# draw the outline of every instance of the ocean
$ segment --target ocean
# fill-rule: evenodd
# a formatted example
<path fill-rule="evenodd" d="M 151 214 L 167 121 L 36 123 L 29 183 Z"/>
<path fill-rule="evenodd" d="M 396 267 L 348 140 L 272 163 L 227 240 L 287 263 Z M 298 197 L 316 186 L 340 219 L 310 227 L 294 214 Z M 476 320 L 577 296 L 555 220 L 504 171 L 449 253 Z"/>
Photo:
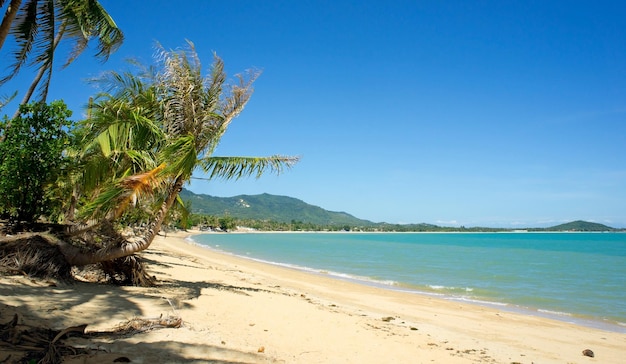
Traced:
<path fill-rule="evenodd" d="M 626 333 L 626 233 L 246 233 L 242 234 L 203 234 L 192 237 L 195 242 L 217 250 L 251 259 L 385 288 L 438 296 L 445 299 L 463 301 L 562 320 L 595 327 Z"/>

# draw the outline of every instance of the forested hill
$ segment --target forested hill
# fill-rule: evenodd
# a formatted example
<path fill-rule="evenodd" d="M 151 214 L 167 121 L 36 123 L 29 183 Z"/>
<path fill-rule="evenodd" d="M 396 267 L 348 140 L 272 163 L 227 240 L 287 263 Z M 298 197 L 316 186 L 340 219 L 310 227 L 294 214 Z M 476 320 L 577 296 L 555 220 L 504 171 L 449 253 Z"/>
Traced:
<path fill-rule="evenodd" d="M 252 195 L 240 195 L 232 197 L 216 197 L 204 194 L 196 194 L 184 188 L 179 195 L 184 202 L 191 201 L 191 211 L 195 213 L 218 216 L 229 215 L 236 218 L 243 219 L 266 220 L 281 222 L 288 222 L 297 221 L 319 225 L 356 226 L 367 226 L 374 224 L 370 221 L 359 219 L 347 213 L 328 211 L 317 206 L 311 205 L 295 198 L 268 194 Z"/>
<path fill-rule="evenodd" d="M 399 224 L 377 223 L 355 217 L 345 212 L 335 212 L 326 210 L 320 207 L 308 204 L 301 200 L 292 197 L 272 195 L 266 193 L 258 195 L 240 195 L 232 197 L 216 197 L 204 194 L 196 194 L 184 188 L 179 195 L 185 203 L 191 202 L 191 212 L 198 214 L 209 215 L 220 217 L 227 215 L 237 219 L 248 220 L 271 221 L 286 223 L 298 222 L 323 226 L 340 226 L 361 227 L 367 230 L 388 231 L 459 231 L 464 232 L 477 231 L 510 231 L 514 229 L 481 227 L 468 228 L 462 227 L 445 227 L 429 224 Z M 624 231 L 624 229 L 617 229 L 601 224 L 579 220 L 551 227 L 539 228 L 528 228 L 527 231 L 570 231 L 593 232 Z"/>
<path fill-rule="evenodd" d="M 544 229 L 548 231 L 585 231 L 592 232 L 609 231 L 613 231 L 617 229 L 601 224 L 584 221 L 579 220 Z"/>

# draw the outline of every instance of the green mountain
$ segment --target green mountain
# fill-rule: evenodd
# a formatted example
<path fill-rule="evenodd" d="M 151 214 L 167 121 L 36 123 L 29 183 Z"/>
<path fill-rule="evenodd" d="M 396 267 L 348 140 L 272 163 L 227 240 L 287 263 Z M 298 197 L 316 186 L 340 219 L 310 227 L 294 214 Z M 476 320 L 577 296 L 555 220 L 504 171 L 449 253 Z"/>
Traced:
<path fill-rule="evenodd" d="M 182 201 L 191 201 L 191 211 L 194 213 L 217 216 L 229 215 L 235 218 L 245 219 L 268 220 L 286 223 L 296 221 L 320 225 L 355 226 L 369 226 L 374 224 L 370 221 L 359 219 L 345 212 L 332 212 L 313 205 L 308 204 L 296 198 L 268 194 L 252 195 L 240 195 L 232 197 L 216 197 L 204 194 L 196 194 L 184 188 L 180 194 Z"/>
<path fill-rule="evenodd" d="M 614 231 L 617 229 L 601 224 L 578 220 L 579 221 L 575 221 L 543 229 L 549 231 L 587 231 L 591 232 L 610 231 Z"/>
<path fill-rule="evenodd" d="M 466 228 L 442 227 L 430 224 L 399 224 L 377 223 L 357 218 L 347 213 L 329 211 L 317 206 L 311 205 L 292 197 L 272 195 L 266 193 L 258 195 L 240 195 L 232 197 L 216 197 L 204 194 L 196 194 L 184 188 L 179 195 L 184 202 L 191 201 L 191 212 L 206 215 L 220 216 L 228 215 L 234 218 L 289 223 L 294 221 L 324 226 L 342 226 L 361 227 L 381 231 L 508 231 L 512 229 L 502 228 L 488 228 L 484 227 Z M 583 221 L 579 220 L 551 227 L 541 228 L 529 228 L 528 231 L 587 231 L 591 232 L 610 231 L 621 231 L 625 229 L 617 229 L 601 224 Z"/>

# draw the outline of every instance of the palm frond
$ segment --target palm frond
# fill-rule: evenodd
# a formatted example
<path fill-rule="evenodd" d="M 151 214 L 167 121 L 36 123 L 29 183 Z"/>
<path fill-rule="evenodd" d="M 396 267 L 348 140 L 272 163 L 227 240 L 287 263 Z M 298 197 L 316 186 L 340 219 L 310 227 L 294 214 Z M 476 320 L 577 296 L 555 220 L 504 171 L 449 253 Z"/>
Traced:
<path fill-rule="evenodd" d="M 205 137 L 201 140 L 204 142 L 200 146 L 205 155 L 212 155 L 220 140 L 230 124 L 243 110 L 252 95 L 254 90 L 252 86 L 261 73 L 259 70 L 248 70 L 245 76 L 241 74 L 235 76 L 239 80 L 238 84 L 230 85 L 228 93 L 221 102 L 219 117 L 213 117 L 214 124 L 209 125 L 205 125 L 203 130 Z"/>
<path fill-rule="evenodd" d="M 165 172 L 176 177 L 182 176 L 186 179 L 190 177 L 197 164 L 197 152 L 195 146 L 195 137 L 191 134 L 187 134 L 179 137 L 169 142 L 165 147 L 159 158 L 168 162 L 168 166 Z"/>
<path fill-rule="evenodd" d="M 125 191 L 122 186 L 115 184 L 109 184 L 88 203 L 83 208 L 80 215 L 85 218 L 91 219 L 96 218 L 104 218 L 117 208 L 118 202 Z"/>
<path fill-rule="evenodd" d="M 21 11 L 17 14 L 9 33 L 15 38 L 16 45 L 16 49 L 13 53 L 14 62 L 9 68 L 8 74 L 0 80 L 0 85 L 5 83 L 16 75 L 25 63 L 33 47 L 34 41 L 38 33 L 39 28 L 39 24 L 37 16 L 38 4 L 38 0 L 28 0 L 23 6 Z"/>
<path fill-rule="evenodd" d="M 165 126 L 167 133 L 174 137 L 190 133 L 195 133 L 198 120 L 201 120 L 206 109 L 203 104 L 204 86 L 204 80 L 201 74 L 201 64 L 191 42 L 188 42 L 190 49 L 186 52 L 162 52 L 163 68 L 157 80 L 162 99 Z"/>
<path fill-rule="evenodd" d="M 16 97 L 17 93 L 17 91 L 14 91 L 14 93 L 10 95 L 9 96 L 5 95 L 0 96 L 0 111 L 9 103 Z"/>
<path fill-rule="evenodd" d="M 130 205 L 135 206 L 139 199 L 146 196 L 153 196 L 155 191 L 168 179 L 160 175 L 165 168 L 165 164 L 163 164 L 147 172 L 123 177 L 112 183 L 105 184 L 103 188 L 96 193 L 96 197 L 83 208 L 83 215 L 90 218 L 110 216 L 116 218 L 120 216 Z"/>
<path fill-rule="evenodd" d="M 61 18 L 67 23 L 68 31 L 67 29 L 68 37 L 74 39 L 74 46 L 64 66 L 65 67 L 74 61 L 86 48 L 90 40 L 95 38 L 97 42 L 97 50 L 96 57 L 106 61 L 111 54 L 118 49 L 124 39 L 123 34 L 111 17 L 101 5 L 98 1 L 69 0 L 61 1 L 60 11 L 62 14 Z"/>
<path fill-rule="evenodd" d="M 221 95 L 222 95 L 223 86 L 226 80 L 226 74 L 224 70 L 224 64 L 223 60 L 214 53 L 213 56 L 214 58 L 211 70 L 211 75 L 207 82 L 208 84 L 206 88 L 207 90 L 206 94 L 205 107 L 209 110 L 216 110 L 219 105 Z"/>
<path fill-rule="evenodd" d="M 228 180 L 231 179 L 237 179 L 254 175 L 257 179 L 265 172 L 270 172 L 280 174 L 285 168 L 290 168 L 299 161 L 299 157 L 284 156 L 278 155 L 267 157 L 208 157 L 200 160 L 200 164 L 203 170 L 209 175 L 209 179 L 220 178 Z"/>
<path fill-rule="evenodd" d="M 120 216 L 129 204 L 136 205 L 138 199 L 142 196 L 149 195 L 161 184 L 163 180 L 158 178 L 158 175 L 166 168 L 166 164 L 162 164 L 157 167 L 147 172 L 130 176 L 123 179 L 119 183 L 125 191 L 123 199 L 118 204 L 115 216 Z"/>

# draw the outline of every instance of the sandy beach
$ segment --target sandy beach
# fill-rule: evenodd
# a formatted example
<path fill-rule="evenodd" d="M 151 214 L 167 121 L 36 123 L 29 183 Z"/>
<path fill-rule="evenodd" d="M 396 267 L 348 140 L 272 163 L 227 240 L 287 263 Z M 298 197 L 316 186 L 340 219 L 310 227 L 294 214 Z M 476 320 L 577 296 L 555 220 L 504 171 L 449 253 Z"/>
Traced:
<path fill-rule="evenodd" d="M 600 330 L 559 321 L 410 293 L 397 292 L 256 262 L 213 251 L 189 243 L 183 239 L 196 232 L 181 232 L 165 237 L 159 236 L 143 256 L 149 263 L 150 272 L 159 279 L 159 286 L 151 288 L 113 286 L 79 282 L 71 285 L 53 284 L 20 276 L 0 276 L 0 324 L 9 321 L 15 311 L 24 323 L 38 323 L 57 330 L 87 323 L 87 332 L 111 330 L 120 323 L 135 318 L 181 317 L 183 327 L 154 329 L 120 338 L 71 338 L 65 341 L 76 347 L 86 346 L 95 350 L 90 354 L 71 358 L 67 363 L 111 363 L 123 356 L 135 363 L 439 363 L 626 363 L 626 334 Z M 0 347 L 0 363 L 11 353 Z M 581 354 L 586 348 L 593 351 L 594 358 Z"/>

